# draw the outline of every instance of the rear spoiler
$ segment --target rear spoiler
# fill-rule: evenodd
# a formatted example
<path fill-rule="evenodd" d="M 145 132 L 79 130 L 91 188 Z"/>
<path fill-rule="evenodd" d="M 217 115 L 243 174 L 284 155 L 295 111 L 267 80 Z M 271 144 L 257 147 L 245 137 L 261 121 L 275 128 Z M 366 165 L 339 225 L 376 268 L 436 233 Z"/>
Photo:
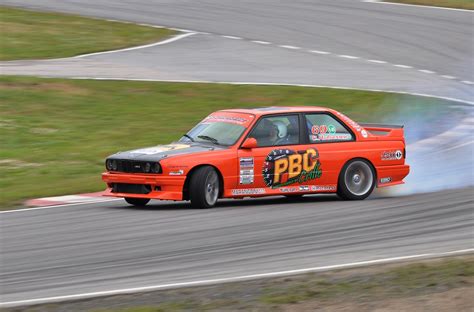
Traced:
<path fill-rule="evenodd" d="M 403 131 L 404 126 L 402 125 L 396 125 L 378 124 L 364 123 L 358 124 L 373 135 L 377 136 L 380 139 L 386 139 L 390 138 L 395 139 L 403 139 L 404 137 L 404 129 Z"/>
<path fill-rule="evenodd" d="M 367 123 L 359 123 L 359 125 L 367 129 L 372 128 L 376 128 L 393 129 L 397 129 L 404 128 L 404 125 L 395 125 L 385 124 Z"/>

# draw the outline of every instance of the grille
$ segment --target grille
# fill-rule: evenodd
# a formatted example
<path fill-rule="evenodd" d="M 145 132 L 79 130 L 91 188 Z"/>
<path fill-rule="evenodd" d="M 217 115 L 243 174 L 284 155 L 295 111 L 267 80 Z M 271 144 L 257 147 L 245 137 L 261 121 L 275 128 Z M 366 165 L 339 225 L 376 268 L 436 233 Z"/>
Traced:
<path fill-rule="evenodd" d="M 151 187 L 150 185 L 140 184 L 133 184 L 117 183 L 113 183 L 112 186 L 112 192 L 117 193 L 141 194 L 147 194 L 151 192 Z"/>
<path fill-rule="evenodd" d="M 144 163 L 140 162 L 124 160 L 118 160 L 117 167 L 117 171 L 121 172 L 132 173 L 140 173 L 144 172 L 143 167 L 144 167 Z"/>
<path fill-rule="evenodd" d="M 118 172 L 131 173 L 145 173 L 145 170 L 144 170 L 146 162 L 135 161 L 125 160 L 118 160 L 117 163 L 117 170 Z"/>

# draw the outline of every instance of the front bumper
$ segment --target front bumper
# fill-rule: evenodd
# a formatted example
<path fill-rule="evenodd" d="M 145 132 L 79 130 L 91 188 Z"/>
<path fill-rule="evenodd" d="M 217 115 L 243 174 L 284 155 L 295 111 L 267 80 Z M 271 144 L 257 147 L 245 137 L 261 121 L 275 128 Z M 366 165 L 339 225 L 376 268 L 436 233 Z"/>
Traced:
<path fill-rule="evenodd" d="M 115 173 L 106 172 L 102 174 L 102 180 L 107 184 L 107 188 L 103 196 L 121 197 L 140 198 L 145 198 L 165 200 L 183 200 L 183 189 L 186 177 L 187 176 L 167 176 L 160 174 L 153 175 L 151 174 L 141 174 Z M 148 193 L 120 192 L 116 190 L 121 188 L 113 187 L 117 184 L 124 184 L 143 185 L 150 190 Z"/>

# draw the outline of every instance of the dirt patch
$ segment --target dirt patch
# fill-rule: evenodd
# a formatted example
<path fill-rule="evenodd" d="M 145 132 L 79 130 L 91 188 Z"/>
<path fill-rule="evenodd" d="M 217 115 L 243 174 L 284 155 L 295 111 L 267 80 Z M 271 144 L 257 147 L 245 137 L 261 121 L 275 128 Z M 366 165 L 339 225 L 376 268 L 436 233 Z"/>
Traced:
<path fill-rule="evenodd" d="M 72 84 L 57 82 L 33 83 L 16 83 L 4 82 L 0 84 L 0 90 L 21 90 L 44 91 L 51 91 L 60 92 L 72 95 L 89 95 L 90 93 L 88 89 L 79 87 L 79 86 Z"/>
<path fill-rule="evenodd" d="M 41 164 L 37 163 L 32 163 L 14 159 L 1 159 L 0 162 L 0 168 L 11 169 L 18 169 L 25 168 L 38 167 L 42 166 Z"/>
<path fill-rule="evenodd" d="M 350 312 L 354 311 L 363 312 L 411 312 L 415 311 L 420 312 L 445 311 L 472 312 L 474 305 L 474 289 L 468 287 L 464 288 L 452 289 L 444 292 L 418 296 L 393 299 L 385 299 L 373 301 L 362 301 L 358 300 L 339 302 L 337 301 L 325 302 L 314 300 L 299 304 L 287 305 L 281 307 L 281 311 L 288 312 L 310 311 L 341 312 Z"/>
<path fill-rule="evenodd" d="M 14 120 L 2 119 L 0 119 L 0 129 L 13 129 L 18 128 L 18 124 L 17 126 Z"/>
<path fill-rule="evenodd" d="M 34 134 L 38 134 L 42 135 L 55 133 L 59 130 L 58 129 L 48 128 L 34 128 L 30 129 L 30 132 Z"/>

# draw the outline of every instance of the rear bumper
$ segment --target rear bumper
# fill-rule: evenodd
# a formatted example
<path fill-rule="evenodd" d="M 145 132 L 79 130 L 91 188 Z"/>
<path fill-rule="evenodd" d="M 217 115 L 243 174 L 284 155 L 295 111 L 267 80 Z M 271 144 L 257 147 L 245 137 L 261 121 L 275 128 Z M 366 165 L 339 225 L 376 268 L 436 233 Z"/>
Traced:
<path fill-rule="evenodd" d="M 102 180 L 107 184 L 107 188 L 103 195 L 104 196 L 139 198 L 145 198 L 167 200 L 183 200 L 183 188 L 186 176 L 175 176 L 153 175 L 118 173 L 111 173 L 107 172 L 102 174 Z M 113 187 L 115 183 L 126 184 L 146 185 L 150 192 L 146 194 L 138 193 L 122 193 L 114 191 Z"/>
<path fill-rule="evenodd" d="M 376 168 L 377 174 L 377 187 L 384 187 L 396 185 L 404 183 L 403 180 L 410 172 L 410 165 L 395 165 L 393 166 L 383 166 Z"/>

